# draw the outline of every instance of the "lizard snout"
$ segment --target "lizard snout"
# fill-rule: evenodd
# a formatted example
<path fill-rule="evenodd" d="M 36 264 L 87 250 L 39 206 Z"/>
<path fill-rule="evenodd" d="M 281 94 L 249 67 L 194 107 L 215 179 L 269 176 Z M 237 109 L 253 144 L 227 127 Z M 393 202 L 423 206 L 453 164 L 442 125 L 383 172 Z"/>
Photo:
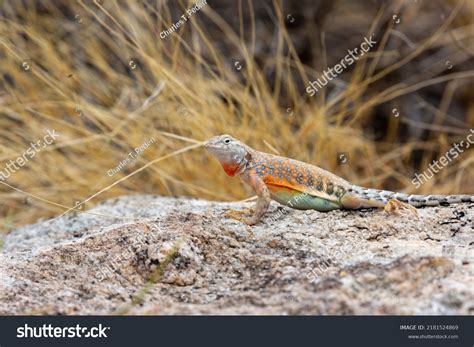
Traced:
<path fill-rule="evenodd" d="M 205 142 L 204 146 L 206 150 L 211 151 L 217 147 L 216 138 L 214 137 Z"/>

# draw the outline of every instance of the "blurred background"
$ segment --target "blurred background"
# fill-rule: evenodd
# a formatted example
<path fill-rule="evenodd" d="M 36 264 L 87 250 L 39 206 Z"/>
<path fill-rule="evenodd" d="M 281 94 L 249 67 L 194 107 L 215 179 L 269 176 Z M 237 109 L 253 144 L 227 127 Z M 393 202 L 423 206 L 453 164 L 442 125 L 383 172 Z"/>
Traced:
<path fill-rule="evenodd" d="M 0 183 L 0 219 L 2 232 L 44 218 L 55 216 L 96 193 L 102 192 L 85 204 L 85 210 L 107 198 L 131 194 L 153 194 L 196 197 L 211 200 L 228 201 L 244 199 L 254 195 L 237 180 L 227 177 L 218 164 L 197 143 L 217 134 L 228 133 L 258 150 L 280 154 L 320 166 L 359 185 L 423 194 L 474 193 L 474 151 L 468 148 L 418 189 L 412 182 L 415 174 L 425 172 L 432 160 L 437 160 L 468 135 L 474 124 L 474 2 L 461 0 L 349 1 L 310 0 L 278 1 L 226 0 L 188 1 L 62 1 L 0 0 L 0 170 L 19 157 L 35 142 L 43 139 L 49 129 L 60 136 Z M 372 34 L 377 43 L 370 52 L 346 69 L 311 98 L 305 90 L 309 84 Z M 124 178 L 154 160 L 154 164 L 128 177 Z M 188 19 L 187 9 L 199 7 Z"/>

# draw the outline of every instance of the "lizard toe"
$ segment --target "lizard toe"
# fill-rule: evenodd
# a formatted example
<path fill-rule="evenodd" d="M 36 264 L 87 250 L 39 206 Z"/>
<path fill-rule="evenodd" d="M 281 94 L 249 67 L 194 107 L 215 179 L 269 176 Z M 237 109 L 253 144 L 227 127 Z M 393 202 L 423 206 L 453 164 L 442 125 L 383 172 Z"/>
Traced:
<path fill-rule="evenodd" d="M 409 204 L 400 201 L 396 199 L 390 199 L 392 200 L 388 201 L 383 210 L 389 214 L 396 215 L 404 214 L 402 213 L 407 212 L 412 214 L 416 216 L 419 216 L 415 207 Z"/>

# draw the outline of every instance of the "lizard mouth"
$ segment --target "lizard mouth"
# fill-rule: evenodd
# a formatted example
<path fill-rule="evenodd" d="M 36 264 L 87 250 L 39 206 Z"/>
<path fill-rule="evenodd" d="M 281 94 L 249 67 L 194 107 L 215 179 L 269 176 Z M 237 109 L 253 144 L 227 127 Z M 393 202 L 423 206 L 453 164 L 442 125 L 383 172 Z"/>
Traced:
<path fill-rule="evenodd" d="M 212 151 L 217 149 L 219 147 L 211 143 L 207 142 L 204 145 L 205 149 L 208 151 Z"/>
<path fill-rule="evenodd" d="M 218 145 L 211 143 L 206 143 L 204 146 L 207 152 L 211 154 L 211 155 L 215 157 L 220 161 L 225 161 L 227 160 L 227 156 L 225 152 L 223 154 L 222 148 Z"/>

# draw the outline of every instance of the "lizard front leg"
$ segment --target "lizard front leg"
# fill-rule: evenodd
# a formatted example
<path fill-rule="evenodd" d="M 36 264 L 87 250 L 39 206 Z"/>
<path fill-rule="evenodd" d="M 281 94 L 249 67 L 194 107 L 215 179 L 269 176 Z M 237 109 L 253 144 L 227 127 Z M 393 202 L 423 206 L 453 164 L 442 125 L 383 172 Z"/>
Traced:
<path fill-rule="evenodd" d="M 269 191 L 263 180 L 259 176 L 255 175 L 250 175 L 245 181 L 252 186 L 258 197 L 258 198 L 255 210 L 253 214 L 250 218 L 242 218 L 234 216 L 237 214 L 243 214 L 246 212 L 242 212 L 232 211 L 226 215 L 230 217 L 236 219 L 245 223 L 249 225 L 254 225 L 258 223 L 261 219 L 268 209 L 271 199 Z"/>
<path fill-rule="evenodd" d="M 263 216 L 267 212 L 271 199 L 270 194 L 268 188 L 260 177 L 256 175 L 252 175 L 250 178 L 250 184 L 255 191 L 258 197 L 256 208 L 252 217 L 244 221 L 247 225 L 253 225 L 259 222 Z"/>

